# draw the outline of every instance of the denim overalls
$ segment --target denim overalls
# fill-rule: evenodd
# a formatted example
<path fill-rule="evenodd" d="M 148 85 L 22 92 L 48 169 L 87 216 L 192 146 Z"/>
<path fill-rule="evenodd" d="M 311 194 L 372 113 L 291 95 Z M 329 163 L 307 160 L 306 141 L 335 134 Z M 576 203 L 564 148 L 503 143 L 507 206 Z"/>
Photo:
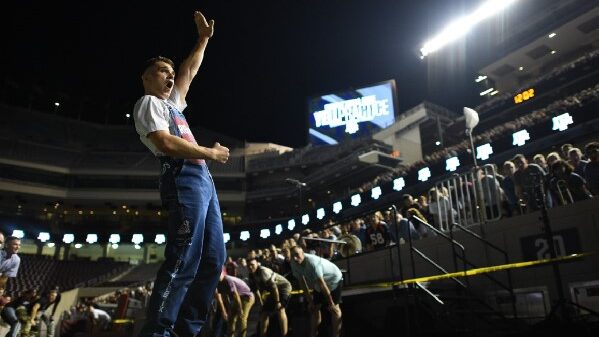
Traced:
<path fill-rule="evenodd" d="M 203 160 L 184 160 L 160 156 L 161 169 L 159 182 L 162 205 L 168 212 L 168 240 L 165 250 L 165 260 L 158 272 L 148 307 L 146 321 L 139 336 L 167 337 L 172 336 L 173 329 L 179 337 L 196 335 L 204 325 L 226 255 L 223 237 L 223 229 L 219 203 L 212 178 Z M 170 118 L 173 122 L 170 133 L 195 143 L 184 116 L 176 109 L 169 105 Z"/>

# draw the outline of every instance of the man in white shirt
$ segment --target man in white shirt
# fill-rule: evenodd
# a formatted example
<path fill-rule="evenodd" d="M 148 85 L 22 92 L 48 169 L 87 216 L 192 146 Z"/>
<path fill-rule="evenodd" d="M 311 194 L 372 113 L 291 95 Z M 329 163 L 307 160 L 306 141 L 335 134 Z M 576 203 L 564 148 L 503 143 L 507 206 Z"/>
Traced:
<path fill-rule="evenodd" d="M 88 309 L 91 317 L 94 321 L 95 324 L 98 325 L 101 329 L 106 330 L 109 326 L 112 320 L 111 316 L 104 310 L 97 308 L 96 309 L 93 305 L 89 305 Z"/>
<path fill-rule="evenodd" d="M 197 41 L 189 56 L 181 63 L 176 78 L 173 63 L 169 58 L 157 57 L 146 62 L 142 77 L 145 95 L 136 102 L 133 113 L 136 129 L 142 142 L 160 159 L 161 169 L 159 182 L 162 205 L 168 212 L 168 241 L 165 250 L 165 260 L 157 274 L 154 289 L 150 298 L 145 323 L 140 332 L 140 337 L 174 336 L 189 337 L 195 336 L 204 325 L 226 255 L 220 210 L 215 188 L 205 160 L 213 160 L 224 163 L 229 159 L 229 149 L 216 143 L 210 148 L 198 145 L 182 112 L 186 107 L 185 99 L 192 80 L 199 70 L 207 44 L 214 31 L 214 21 L 207 22 L 203 14 L 196 10 L 194 17 L 198 35 Z"/>
<path fill-rule="evenodd" d="M 9 236 L 6 241 L 2 250 L 0 250 L 0 293 L 1 295 L 4 291 L 6 283 L 9 277 L 16 277 L 20 266 L 20 258 L 17 254 L 20 248 L 21 244 L 21 240 L 18 238 L 13 236 Z M 2 240 L 4 237 L 2 234 Z"/>

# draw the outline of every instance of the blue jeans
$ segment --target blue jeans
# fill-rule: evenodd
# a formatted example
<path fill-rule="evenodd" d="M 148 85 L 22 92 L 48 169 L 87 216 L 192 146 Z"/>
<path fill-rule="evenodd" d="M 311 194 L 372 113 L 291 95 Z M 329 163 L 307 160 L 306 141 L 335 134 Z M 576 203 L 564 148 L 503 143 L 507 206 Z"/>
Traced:
<path fill-rule="evenodd" d="M 152 294 L 150 298 L 145 323 L 140 333 L 139 337 L 169 337 L 174 330 L 179 337 L 195 336 L 205 323 L 207 316 L 226 256 L 220 208 L 212 178 L 205 163 L 198 165 L 167 157 L 161 157 L 160 191 L 163 207 L 168 210 L 168 240 L 165 250 L 165 260 L 158 272 Z"/>
<path fill-rule="evenodd" d="M 3 320 L 10 325 L 10 328 L 9 332 L 4 336 L 7 337 L 15 337 L 19 334 L 21 326 L 21 323 L 17 317 L 15 308 L 11 307 L 5 306 L 2 311 L 1 314 Z"/>

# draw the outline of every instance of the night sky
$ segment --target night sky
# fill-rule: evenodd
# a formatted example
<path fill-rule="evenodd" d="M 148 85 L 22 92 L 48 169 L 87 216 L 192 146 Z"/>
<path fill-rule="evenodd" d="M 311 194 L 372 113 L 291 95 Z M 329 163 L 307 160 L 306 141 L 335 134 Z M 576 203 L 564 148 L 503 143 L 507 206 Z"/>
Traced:
<path fill-rule="evenodd" d="M 444 57 L 442 61 L 420 60 L 418 51 L 424 41 L 457 16 L 472 10 L 471 5 L 481 3 L 475 0 L 399 1 L 375 0 L 261 1 L 109 1 L 56 1 L 50 2 L 12 1 L 3 12 L 0 26 L 3 36 L 0 79 L 18 86 L 19 90 L 36 92 L 35 107 L 51 111 L 54 99 L 62 102 L 60 114 L 97 122 L 126 123 L 125 115 L 143 92 L 140 79 L 140 68 L 144 60 L 157 55 L 169 56 L 178 65 L 191 49 L 197 35 L 192 17 L 193 11 L 199 9 L 210 19 L 216 20 L 215 33 L 209 44 L 204 62 L 188 96 L 189 107 L 186 114 L 192 126 L 202 126 L 242 140 L 257 142 L 271 142 L 294 147 L 306 145 L 307 115 L 307 99 L 311 96 L 392 79 L 397 81 L 399 112 L 426 100 L 457 110 L 464 106 L 478 103 L 472 80 L 477 69 L 468 59 L 457 54 Z"/>

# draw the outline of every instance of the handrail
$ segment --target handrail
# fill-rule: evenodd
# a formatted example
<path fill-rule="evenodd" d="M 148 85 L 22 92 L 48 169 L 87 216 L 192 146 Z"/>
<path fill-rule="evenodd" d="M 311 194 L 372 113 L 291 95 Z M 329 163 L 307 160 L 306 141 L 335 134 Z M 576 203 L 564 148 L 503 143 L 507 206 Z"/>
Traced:
<path fill-rule="evenodd" d="M 408 229 L 408 240 L 411 254 L 412 270 L 414 277 L 416 277 L 416 272 L 415 263 L 413 257 L 414 252 L 418 254 L 422 258 L 431 264 L 439 270 L 444 273 L 448 274 L 448 272 L 442 267 L 427 256 L 421 251 L 413 246 L 412 233 Z M 453 245 L 458 246 L 462 250 L 464 259 L 465 259 L 465 248 L 459 243 L 453 240 L 430 224 L 414 215 L 409 217 L 408 221 L 416 220 L 420 224 L 427 227 L 440 235 L 447 240 Z M 456 278 L 452 277 L 452 279 L 462 287 L 466 288 L 465 284 Z M 464 264 L 464 268 L 466 268 L 466 264 Z M 466 269 L 463 270 L 465 273 Z"/>
<path fill-rule="evenodd" d="M 466 256 L 465 247 L 460 243 L 455 240 L 451 237 L 441 231 L 422 219 L 421 219 L 414 215 L 412 215 L 408 220 L 417 222 L 421 225 L 425 226 L 451 243 L 453 247 L 458 247 L 462 252 L 463 267 L 463 271 L 467 270 L 466 260 L 467 262 Z M 454 266 L 457 272 L 457 263 L 454 259 Z"/>
<path fill-rule="evenodd" d="M 505 262 L 509 264 L 509 258 L 507 252 L 471 230 L 460 224 L 455 222 L 454 221 L 450 227 L 450 234 L 453 238 L 454 226 L 460 229 L 467 234 L 482 242 L 488 246 L 494 249 L 503 254 Z M 508 280 L 508 284 L 507 286 L 502 283 L 494 277 L 490 275 L 484 275 L 489 279 L 503 288 L 509 292 L 512 300 L 512 309 L 514 316 L 514 318 L 518 318 L 517 311 L 515 294 L 513 290 L 513 286 L 511 274 L 511 270 L 506 270 Z M 471 262 L 470 265 L 474 266 Z"/>

